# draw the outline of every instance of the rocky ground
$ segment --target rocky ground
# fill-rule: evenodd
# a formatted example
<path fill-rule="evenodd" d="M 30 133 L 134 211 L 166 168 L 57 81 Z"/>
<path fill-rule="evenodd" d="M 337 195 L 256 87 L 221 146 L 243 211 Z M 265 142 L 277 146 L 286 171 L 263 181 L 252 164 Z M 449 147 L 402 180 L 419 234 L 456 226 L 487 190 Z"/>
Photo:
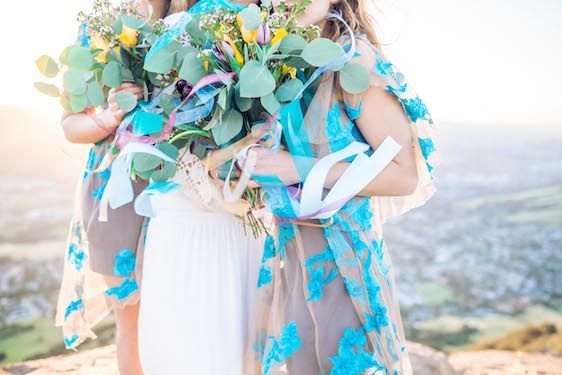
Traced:
<path fill-rule="evenodd" d="M 562 375 L 562 358 L 538 354 L 521 353 L 495 350 L 468 352 L 458 352 L 448 357 L 443 353 L 417 343 L 410 343 L 412 364 L 416 375 Z M 115 361 L 115 346 L 109 346 L 69 355 L 54 357 L 7 366 L 0 370 L 0 375 L 52 375 L 56 374 L 79 375 L 111 375 L 118 374 Z"/>

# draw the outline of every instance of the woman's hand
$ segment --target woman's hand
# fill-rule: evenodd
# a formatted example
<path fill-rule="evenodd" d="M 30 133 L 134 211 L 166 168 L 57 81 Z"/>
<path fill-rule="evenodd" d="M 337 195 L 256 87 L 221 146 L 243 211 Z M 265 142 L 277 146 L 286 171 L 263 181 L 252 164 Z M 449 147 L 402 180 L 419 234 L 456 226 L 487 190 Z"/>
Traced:
<path fill-rule="evenodd" d="M 264 176 L 266 175 L 275 176 L 281 180 L 285 186 L 289 186 L 301 182 L 301 178 L 295 165 L 293 158 L 289 152 L 282 150 L 272 153 L 267 150 L 259 149 L 256 164 L 253 173 L 255 175 L 260 175 Z"/>
<path fill-rule="evenodd" d="M 129 82 L 124 82 L 126 83 L 122 83 L 120 87 L 115 89 L 110 89 L 108 97 L 108 107 L 98 114 L 99 118 L 103 121 L 106 127 L 111 130 L 116 128 L 121 122 L 126 113 L 120 108 L 116 101 L 116 94 L 119 92 L 129 92 L 136 96 L 140 100 L 143 96 L 143 88 Z"/>

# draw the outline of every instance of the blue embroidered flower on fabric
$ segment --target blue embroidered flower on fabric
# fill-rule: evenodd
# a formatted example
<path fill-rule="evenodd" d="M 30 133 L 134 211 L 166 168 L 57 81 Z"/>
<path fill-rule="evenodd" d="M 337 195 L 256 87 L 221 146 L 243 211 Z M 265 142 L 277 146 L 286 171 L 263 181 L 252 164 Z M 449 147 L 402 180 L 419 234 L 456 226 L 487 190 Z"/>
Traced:
<path fill-rule="evenodd" d="M 275 249 L 275 245 L 273 236 L 267 236 L 264 245 L 263 260 L 271 259 L 275 257 L 276 253 Z"/>
<path fill-rule="evenodd" d="M 353 107 L 346 102 L 344 102 L 344 109 L 346 113 L 350 120 L 355 121 L 360 116 L 362 108 L 362 102 L 360 101 L 358 105 L 355 107 Z"/>
<path fill-rule="evenodd" d="M 302 344 L 298 334 L 297 325 L 294 321 L 290 321 L 286 326 L 282 328 L 279 339 L 278 339 L 273 336 L 267 337 L 266 349 L 262 360 L 263 370 L 262 375 L 268 375 L 273 363 L 283 364 L 286 360 L 300 348 Z"/>
<path fill-rule="evenodd" d="M 128 249 L 122 249 L 115 257 L 115 262 L 113 272 L 115 276 L 127 277 L 134 271 L 136 262 L 135 255 L 132 250 Z"/>
<path fill-rule="evenodd" d="M 259 288 L 270 283 L 272 279 L 271 267 L 266 265 L 262 265 L 260 269 L 257 287 Z"/>
<path fill-rule="evenodd" d="M 344 278 L 343 281 L 347 291 L 352 298 L 356 298 L 358 299 L 363 303 L 365 303 L 365 296 L 363 292 L 363 289 L 360 283 L 356 280 L 351 279 L 347 278 Z"/>
<path fill-rule="evenodd" d="M 416 97 L 412 99 L 406 99 L 402 100 L 405 110 L 412 122 L 416 122 L 419 119 L 425 119 L 429 114 L 426 106 L 419 97 Z"/>
<path fill-rule="evenodd" d="M 98 174 L 102 182 L 98 189 L 97 189 L 92 192 L 92 196 L 99 201 L 102 197 L 110 177 L 110 170 L 109 168 L 99 172 Z"/>
<path fill-rule="evenodd" d="M 67 349 L 71 348 L 78 340 L 79 339 L 79 335 L 75 333 L 71 336 L 64 336 L 64 342 Z"/>
<path fill-rule="evenodd" d="M 368 332 L 375 330 L 380 334 L 381 332 L 381 328 L 389 325 L 386 306 L 385 308 L 382 304 L 378 304 L 373 310 L 373 315 L 366 312 L 364 313 L 365 321 L 366 319 L 365 326 L 365 330 Z"/>
<path fill-rule="evenodd" d="M 123 282 L 118 286 L 107 289 L 104 293 L 108 296 L 115 296 L 118 301 L 123 301 L 139 289 L 136 280 L 133 278 L 128 278 L 123 280 Z"/>
<path fill-rule="evenodd" d="M 335 266 L 330 270 L 329 274 L 325 277 L 324 266 L 320 266 L 316 268 L 308 267 L 310 278 L 307 287 L 309 294 L 307 300 L 308 302 L 313 301 L 319 301 L 323 295 L 322 290 L 323 288 L 337 277 L 338 273 L 337 269 Z"/>
<path fill-rule="evenodd" d="M 278 228 L 279 231 L 278 236 L 279 249 L 281 254 L 281 259 L 285 258 L 285 247 L 295 235 L 293 227 L 291 224 L 281 224 Z"/>
<path fill-rule="evenodd" d="M 72 300 L 68 305 L 65 311 L 64 319 L 66 320 L 72 313 L 72 312 L 79 311 L 83 310 L 84 306 L 83 301 L 82 299 L 78 299 L 76 300 Z"/>
<path fill-rule="evenodd" d="M 86 258 L 86 255 L 84 251 L 78 249 L 77 245 L 73 243 L 72 242 L 69 246 L 68 253 L 68 261 L 72 264 L 73 264 L 76 270 L 79 271 L 83 268 L 83 264 Z"/>
<path fill-rule="evenodd" d="M 349 327 L 345 332 L 339 343 L 338 355 L 330 358 L 333 365 L 329 375 L 360 375 L 369 369 L 384 370 L 384 366 L 381 366 L 380 364 L 372 353 L 368 353 L 364 350 L 363 346 L 368 342 L 363 329 L 355 330 Z"/>
<path fill-rule="evenodd" d="M 435 146 L 432 139 L 430 138 L 418 138 L 418 140 L 421 150 L 423 157 L 427 160 L 429 156 L 429 155 L 435 151 Z"/>
<path fill-rule="evenodd" d="M 344 130 L 342 124 L 340 116 L 340 109 L 339 102 L 335 102 L 331 108 L 328 111 L 326 115 L 326 135 L 329 140 L 335 140 L 340 139 L 345 136 Z"/>

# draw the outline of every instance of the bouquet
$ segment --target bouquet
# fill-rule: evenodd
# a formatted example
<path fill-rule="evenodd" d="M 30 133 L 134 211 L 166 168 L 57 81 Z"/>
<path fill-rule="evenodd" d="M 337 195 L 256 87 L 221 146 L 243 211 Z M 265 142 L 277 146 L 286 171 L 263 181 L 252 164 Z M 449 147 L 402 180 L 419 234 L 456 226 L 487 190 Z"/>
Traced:
<path fill-rule="evenodd" d="M 99 107 L 105 104 L 109 89 L 118 87 L 124 82 L 133 82 L 145 89 L 145 99 L 149 100 L 149 94 L 152 90 L 151 75 L 143 69 L 144 59 L 151 42 L 158 38 L 164 31 L 164 24 L 160 21 L 151 26 L 143 20 L 143 16 L 139 11 L 139 6 L 136 0 L 125 0 L 115 7 L 110 0 L 93 0 L 91 13 L 80 12 L 77 19 L 81 23 L 80 35 L 76 43 L 65 48 L 59 57 L 59 62 L 45 54 L 35 61 L 40 72 L 47 77 L 53 79 L 62 78 L 62 89 L 54 83 L 36 82 L 35 86 L 40 92 L 60 99 L 60 103 L 67 112 L 78 113 L 90 107 Z M 129 112 L 138 104 L 135 96 L 126 92 L 119 92 L 115 99 L 123 111 Z"/>

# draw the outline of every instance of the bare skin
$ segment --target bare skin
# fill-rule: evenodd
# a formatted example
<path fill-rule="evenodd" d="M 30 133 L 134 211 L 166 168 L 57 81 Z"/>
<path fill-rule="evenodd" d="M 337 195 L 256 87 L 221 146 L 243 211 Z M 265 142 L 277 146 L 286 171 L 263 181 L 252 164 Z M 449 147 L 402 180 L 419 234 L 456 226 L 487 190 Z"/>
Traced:
<path fill-rule="evenodd" d="M 401 150 L 388 166 L 358 194 L 364 196 L 400 196 L 412 194 L 416 189 L 418 181 L 413 144 L 411 137 L 409 121 L 398 101 L 383 89 L 376 87 L 371 87 L 363 96 L 363 102 L 361 114 L 356 123 L 364 138 L 373 149 L 377 148 L 388 135 L 402 146 Z M 285 151 L 272 154 L 261 151 L 253 173 L 261 175 L 277 175 L 286 186 L 301 182 L 301 178 L 289 153 Z M 322 28 L 331 5 L 337 3 L 338 0 L 314 0 L 307 8 L 305 13 L 298 20 L 300 24 L 305 25 L 315 24 Z M 332 167 L 328 175 L 325 186 L 328 188 L 332 187 L 348 167 L 349 163 L 341 162 Z M 254 180 L 250 186 L 258 186 Z"/>

